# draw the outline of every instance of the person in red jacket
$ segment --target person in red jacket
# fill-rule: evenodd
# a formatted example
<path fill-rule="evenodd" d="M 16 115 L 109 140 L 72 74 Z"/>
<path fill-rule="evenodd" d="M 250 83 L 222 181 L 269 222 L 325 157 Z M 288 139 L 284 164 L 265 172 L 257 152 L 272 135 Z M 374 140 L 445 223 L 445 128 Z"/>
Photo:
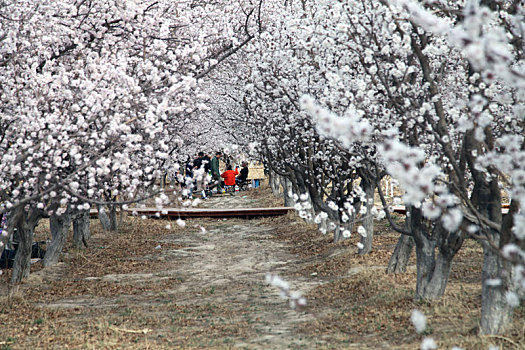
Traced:
<path fill-rule="evenodd" d="M 236 175 L 240 174 L 239 173 L 237 168 L 234 172 L 232 169 L 232 167 L 233 166 L 229 165 L 227 166 L 227 170 L 222 173 L 221 176 L 222 177 L 224 178 L 224 184 L 227 186 L 235 186 L 236 183 L 235 182 Z"/>

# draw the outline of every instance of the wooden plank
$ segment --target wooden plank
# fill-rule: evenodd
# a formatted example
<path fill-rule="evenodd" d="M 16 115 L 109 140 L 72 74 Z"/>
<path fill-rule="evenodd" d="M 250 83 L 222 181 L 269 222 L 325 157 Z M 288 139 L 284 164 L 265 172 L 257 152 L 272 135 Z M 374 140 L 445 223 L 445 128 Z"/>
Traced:
<path fill-rule="evenodd" d="M 392 208 L 395 213 L 406 215 L 406 208 L 403 206 L 393 206 Z M 509 205 L 502 204 L 502 214 L 507 214 L 509 210 Z M 378 209 L 379 211 L 379 208 Z"/>
<path fill-rule="evenodd" d="M 205 208 L 165 208 L 159 211 L 157 208 L 143 208 L 129 209 L 128 212 L 135 213 L 142 216 L 143 215 L 151 217 L 166 217 L 174 219 L 183 218 L 210 217 L 227 218 L 234 217 L 247 218 L 284 215 L 289 212 L 294 210 L 294 208 L 282 207 L 277 207 L 273 208 L 235 208 L 227 209 Z"/>
<path fill-rule="evenodd" d="M 159 210 L 155 208 L 138 208 L 128 209 L 127 211 L 131 213 L 136 212 L 137 215 L 144 215 L 150 217 L 167 217 L 173 219 L 184 218 L 207 217 L 213 217 L 224 218 L 233 217 L 248 218 L 284 215 L 289 212 L 294 211 L 294 207 L 274 207 L 272 208 L 231 208 L 227 209 L 207 208 L 166 208 Z M 406 214 L 406 210 L 404 206 L 392 206 L 393 212 L 400 214 Z M 93 217 L 96 217 L 98 213 L 96 209 L 91 209 L 89 214 Z M 503 214 L 508 213 L 508 209 L 503 206 L 502 211 Z"/>

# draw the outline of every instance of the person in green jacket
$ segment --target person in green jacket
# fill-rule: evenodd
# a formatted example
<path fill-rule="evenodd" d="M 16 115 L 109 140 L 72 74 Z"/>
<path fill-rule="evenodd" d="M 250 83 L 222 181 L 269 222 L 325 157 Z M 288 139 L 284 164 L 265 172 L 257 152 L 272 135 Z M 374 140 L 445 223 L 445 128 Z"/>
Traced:
<path fill-rule="evenodd" d="M 221 179 L 219 167 L 219 159 L 221 158 L 222 154 L 221 152 L 216 152 L 216 154 L 211 160 L 211 173 L 213 181 L 213 182 L 217 183 L 217 192 L 219 193 L 223 192 L 223 190 L 221 184 Z"/>

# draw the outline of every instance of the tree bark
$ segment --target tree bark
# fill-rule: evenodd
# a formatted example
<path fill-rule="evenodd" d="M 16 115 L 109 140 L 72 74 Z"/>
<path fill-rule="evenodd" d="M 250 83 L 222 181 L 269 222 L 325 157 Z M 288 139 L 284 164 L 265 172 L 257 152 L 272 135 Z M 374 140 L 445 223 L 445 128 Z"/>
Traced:
<path fill-rule="evenodd" d="M 11 283 L 18 283 L 29 276 L 30 272 L 30 263 L 32 247 L 33 239 L 33 230 L 26 224 L 18 226 L 19 240 L 13 266 L 13 271 L 11 281 Z"/>
<path fill-rule="evenodd" d="M 324 234 L 326 234 L 328 231 L 328 220 L 326 218 L 322 218 L 320 222 L 317 226 L 318 226 L 318 230 Z"/>
<path fill-rule="evenodd" d="M 279 197 L 281 196 L 280 187 L 280 180 L 278 175 L 272 171 L 270 171 L 269 174 L 269 184 L 271 189 L 274 196 Z"/>
<path fill-rule="evenodd" d="M 401 234 L 394 251 L 389 261 L 387 268 L 386 273 L 389 274 L 405 273 L 413 248 L 415 244 L 413 237 L 406 235 Z M 411 223 L 410 217 L 406 217 L 405 222 L 405 228 L 408 232 L 412 232 Z M 411 206 L 407 206 L 407 213 L 411 210 Z"/>
<path fill-rule="evenodd" d="M 160 180 L 160 187 L 164 189 L 165 188 L 167 183 L 168 173 L 166 172 L 164 172 L 161 177 Z"/>
<path fill-rule="evenodd" d="M 409 217 L 411 228 L 414 238 L 416 249 L 416 265 L 417 269 L 416 292 L 416 299 L 437 299 L 443 296 L 447 285 L 453 258 L 462 245 L 463 239 L 460 232 L 449 232 L 444 229 L 439 222 L 434 222 L 432 226 L 432 233 L 427 232 L 421 210 L 417 208 L 411 208 Z"/>
<path fill-rule="evenodd" d="M 105 210 L 104 206 L 99 205 L 98 207 L 97 205 L 98 213 L 98 217 L 100 221 L 102 228 L 106 231 L 110 230 L 110 219 Z"/>
<path fill-rule="evenodd" d="M 109 215 L 110 221 L 110 228 L 109 230 L 114 232 L 117 231 L 118 227 L 118 221 L 117 216 L 116 205 L 111 205 L 110 208 L 110 217 Z"/>
<path fill-rule="evenodd" d="M 437 299 L 443 296 L 449 278 L 451 265 L 451 259 L 448 259 L 442 254 L 435 255 L 436 244 L 433 240 L 423 239 L 419 245 L 417 239 L 416 241 L 417 270 L 416 293 L 416 299 Z"/>
<path fill-rule="evenodd" d="M 365 236 L 361 235 L 360 242 L 363 246 L 363 248 L 359 249 L 358 252 L 359 255 L 364 255 L 369 253 L 372 249 L 372 244 L 374 232 L 374 219 L 372 213 L 372 209 L 374 205 L 374 191 L 375 187 L 373 183 L 366 181 L 362 180 L 361 185 L 365 192 L 367 200 L 366 203 L 366 209 L 367 209 L 362 225 L 366 232 Z"/>
<path fill-rule="evenodd" d="M 342 231 L 340 226 L 338 226 L 334 229 L 333 234 L 333 242 L 336 243 L 345 239 L 342 234 Z"/>
<path fill-rule="evenodd" d="M 30 208 L 28 212 L 19 207 L 16 223 L 18 242 L 17 252 L 14 261 L 11 279 L 12 284 L 18 283 L 29 276 L 30 273 L 31 257 L 34 229 L 42 216 L 41 211 L 36 209 Z"/>
<path fill-rule="evenodd" d="M 288 178 L 284 178 L 284 182 L 282 179 L 281 182 L 283 184 L 284 206 L 287 207 L 292 207 L 296 204 L 293 198 L 293 187 L 291 182 Z"/>
<path fill-rule="evenodd" d="M 88 242 L 90 238 L 90 216 L 89 211 L 83 211 L 78 215 L 77 215 L 73 221 L 73 245 L 78 248 L 88 247 Z"/>
<path fill-rule="evenodd" d="M 484 258 L 482 274 L 482 302 L 480 328 L 481 334 L 501 334 L 511 325 L 513 310 L 506 302 L 505 293 L 514 289 L 511 281 L 512 267 L 493 251 L 487 242 L 483 242 L 484 252 Z M 476 150 L 478 155 L 482 153 L 483 148 L 474 136 L 474 131 L 465 134 L 465 146 L 468 164 L 473 176 L 474 186 L 471 196 L 471 200 L 480 214 L 492 221 L 501 224 L 501 232 L 488 229 L 484 232 L 489 240 L 496 246 L 501 248 L 511 237 L 511 225 L 507 225 L 503 219 L 501 209 L 501 193 L 497 179 L 499 175 L 492 171 L 492 181 L 488 181 L 485 173 L 476 170 L 476 161 L 471 150 Z M 490 129 L 486 129 L 485 133 L 491 146 L 493 147 L 493 136 Z M 488 279 L 501 279 L 501 285 L 493 286 Z"/>
<path fill-rule="evenodd" d="M 68 208 L 63 214 L 59 215 L 53 213 L 50 218 L 50 227 L 52 239 L 51 243 L 47 245 L 47 249 L 43 261 L 43 265 L 46 267 L 52 266 L 58 263 L 67 235 L 72 219 L 72 214 L 70 209 Z"/>
<path fill-rule="evenodd" d="M 511 279 L 504 276 L 510 274 L 512 268 L 508 262 L 506 262 L 486 244 L 484 244 L 484 257 L 482 275 L 482 303 L 480 328 L 481 334 L 503 334 L 508 328 L 512 321 L 513 308 L 506 302 L 505 293 L 511 283 Z M 494 285 L 486 282 L 490 279 L 500 279 L 502 284 Z"/>
<path fill-rule="evenodd" d="M 389 261 L 386 271 L 387 274 L 396 274 L 405 273 L 413 248 L 415 244 L 414 240 L 412 237 L 405 235 L 400 235 L 397 243 L 393 253 Z"/>

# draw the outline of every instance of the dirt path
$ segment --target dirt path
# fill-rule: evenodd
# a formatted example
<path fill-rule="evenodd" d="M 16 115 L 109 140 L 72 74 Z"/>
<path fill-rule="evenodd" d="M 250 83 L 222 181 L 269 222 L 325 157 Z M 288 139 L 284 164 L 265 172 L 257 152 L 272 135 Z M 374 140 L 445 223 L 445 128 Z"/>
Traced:
<path fill-rule="evenodd" d="M 413 256 L 407 274 L 387 275 L 384 270 L 398 238 L 385 221 L 377 224 L 373 251 L 367 256 L 359 256 L 355 250 L 360 235 L 355 234 L 348 240 L 334 244 L 328 236 L 319 235 L 315 225 L 308 225 L 293 216 L 267 219 L 188 219 L 184 228 L 164 220 L 127 218 L 117 233 L 103 232 L 97 220 L 92 221 L 92 237 L 89 248 L 79 251 L 67 245 L 60 264 L 44 270 L 38 263 L 33 266 L 30 278 L 6 297 L 10 270 L 4 270 L 0 280 L 0 350 L 15 349 L 408 349 L 420 348 L 422 338 L 431 335 L 441 348 L 481 349 L 496 344 L 504 348 L 523 348 L 523 308 L 517 311 L 515 325 L 503 339 L 478 337 L 481 264 L 483 255 L 481 247 L 474 241 L 467 242 L 456 258 L 445 297 L 433 303 L 420 303 L 413 298 L 416 275 Z M 217 196 L 203 202 L 200 206 L 223 208 L 280 206 L 265 189 L 231 196 Z M 301 290 L 309 299 L 306 311 L 299 312 L 292 310 L 274 287 L 265 284 L 265 275 L 269 272 L 278 274 L 291 284 L 291 290 Z M 431 334 L 417 334 L 409 319 L 414 308 L 428 316 Z M 43 222 L 37 229 L 38 240 L 50 232 Z"/>
<path fill-rule="evenodd" d="M 255 338 L 233 339 L 233 346 L 238 347 L 258 345 L 262 348 L 289 348 L 293 344 L 304 343 L 292 332 L 293 324 L 309 318 L 308 314 L 296 312 L 288 308 L 285 300 L 280 297 L 275 289 L 265 286 L 265 275 L 269 272 L 282 273 L 294 263 L 294 257 L 286 253 L 286 248 L 268 237 L 273 229 L 254 220 L 246 223 L 239 223 L 226 227 L 211 228 L 205 234 L 197 233 L 185 236 L 182 242 L 178 238 L 177 243 L 183 243 L 187 248 L 169 252 L 169 260 L 177 261 L 174 273 L 184 278 L 184 283 L 176 289 L 172 291 L 179 305 L 201 305 L 218 304 L 222 307 L 242 310 L 242 316 L 230 321 L 232 325 L 246 323 L 255 333 Z M 303 281 L 289 281 L 294 288 L 303 289 L 310 288 Z"/>
<path fill-rule="evenodd" d="M 250 329 L 250 337 L 231 338 L 231 347 L 272 349 L 308 346 L 311 340 L 306 340 L 304 336 L 295 334 L 293 330 L 293 324 L 313 318 L 308 313 L 292 311 L 276 289 L 265 284 L 265 275 L 270 272 L 282 274 L 297 262 L 297 258 L 289 253 L 283 244 L 270 238 L 273 228 L 259 220 L 217 220 L 217 227 L 208 227 L 204 233 L 199 229 L 181 237 L 166 238 L 178 244 L 183 244 L 186 248 L 166 252 L 166 260 L 176 262 L 170 272 L 183 277 L 184 281 L 177 289 L 171 290 L 179 305 L 212 305 L 217 304 L 221 307 L 242 310 L 241 315 L 230 320 L 231 325 L 238 324 Z M 234 196 L 213 197 L 199 205 L 203 207 L 238 208 L 257 206 L 257 201 L 248 196 L 239 193 Z M 288 280 L 294 289 L 305 291 L 312 287 L 308 282 L 299 280 Z"/>
<path fill-rule="evenodd" d="M 150 247 L 145 254 L 135 255 L 126 259 L 134 268 L 128 273 L 92 273 L 81 277 L 69 274 L 64 264 L 33 273 L 23 288 L 29 292 L 38 285 L 46 299 L 34 304 L 43 319 L 54 325 L 42 328 L 39 335 L 17 338 L 8 348 L 52 348 L 41 339 L 50 334 L 64 331 L 60 325 L 67 325 L 76 336 L 67 346 L 73 348 L 227 348 L 272 349 L 311 348 L 320 341 L 294 332 L 294 324 L 313 319 L 309 313 L 291 310 L 277 289 L 265 283 L 265 275 L 270 272 L 281 275 L 290 283 L 291 289 L 306 292 L 315 286 L 312 282 L 288 276 L 284 272 L 296 265 L 298 258 L 289 251 L 283 242 L 271 238 L 273 228 L 269 220 L 212 219 L 206 220 L 188 220 L 184 231 L 160 236 L 157 241 L 147 242 Z M 261 206 L 255 198 L 241 194 L 233 196 L 216 196 L 200 204 L 204 207 L 254 207 Z M 63 283 L 70 283 L 75 292 L 67 291 L 68 286 L 58 287 Z M 150 271 L 149 266 L 161 266 Z M 53 287 L 61 291 L 51 291 Z"/>

